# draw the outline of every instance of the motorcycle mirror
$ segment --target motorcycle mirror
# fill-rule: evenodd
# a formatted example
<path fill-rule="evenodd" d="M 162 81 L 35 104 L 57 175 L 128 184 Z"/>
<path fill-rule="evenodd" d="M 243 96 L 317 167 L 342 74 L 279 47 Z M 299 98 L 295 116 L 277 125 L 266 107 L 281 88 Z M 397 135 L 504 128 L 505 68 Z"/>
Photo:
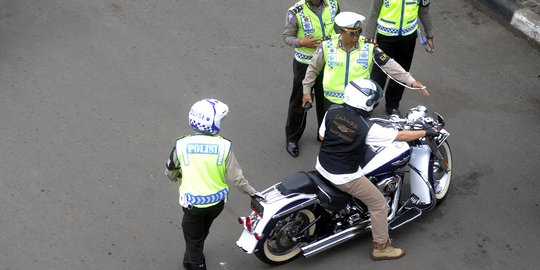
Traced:
<path fill-rule="evenodd" d="M 444 128 L 445 124 L 444 118 L 438 113 L 436 112 L 434 113 L 437 117 L 437 121 L 439 124 L 441 129 Z"/>

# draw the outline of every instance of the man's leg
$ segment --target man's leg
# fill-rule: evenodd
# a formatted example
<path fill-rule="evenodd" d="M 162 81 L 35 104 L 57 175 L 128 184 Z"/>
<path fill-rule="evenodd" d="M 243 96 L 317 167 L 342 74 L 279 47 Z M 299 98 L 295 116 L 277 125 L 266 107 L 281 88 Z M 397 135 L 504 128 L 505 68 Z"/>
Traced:
<path fill-rule="evenodd" d="M 302 80 L 304 79 L 308 64 L 303 64 L 293 59 L 293 72 L 294 76 L 293 81 L 293 86 L 290 98 L 286 126 L 285 130 L 287 143 L 286 148 L 287 152 L 293 157 L 297 157 L 299 154 L 298 142 L 303 134 L 305 126 L 301 125 L 303 114 L 302 102 L 303 92 Z"/>
<path fill-rule="evenodd" d="M 381 40 L 379 47 L 389 56 L 397 62 L 407 71 L 409 71 L 411 66 L 414 53 L 417 34 L 412 34 L 408 36 L 394 37 L 386 37 L 378 36 Z M 398 109 L 404 92 L 404 87 L 393 80 L 389 80 L 385 95 L 385 98 L 387 111 L 393 109 Z M 384 85 L 380 86 L 384 88 Z"/>
<path fill-rule="evenodd" d="M 323 74 L 321 73 L 316 80 L 314 87 L 315 103 L 316 107 L 317 123 L 317 140 L 318 138 L 318 130 L 320 127 L 322 123 L 322 121 L 326 112 L 324 104 L 325 97 L 324 96 L 324 91 L 322 82 L 323 80 Z"/>
<path fill-rule="evenodd" d="M 222 201 L 220 204 L 207 208 L 193 208 L 191 209 L 183 208 L 184 214 L 182 222 L 182 226 L 185 242 L 186 249 L 184 255 L 183 264 L 185 269 L 206 269 L 205 260 L 203 252 L 204 248 L 204 243 L 209 232 L 209 229 L 214 219 L 220 214 L 225 204 Z"/>
<path fill-rule="evenodd" d="M 304 130 L 301 126 L 301 122 L 303 114 L 302 101 L 303 95 L 303 91 L 302 80 L 304 79 L 307 68 L 308 65 L 299 62 L 293 59 L 293 74 L 294 74 L 292 91 L 290 96 L 288 112 L 286 127 L 286 136 L 287 142 L 292 142 L 297 143 L 300 139 L 302 135 Z"/>
<path fill-rule="evenodd" d="M 337 185 L 337 188 L 345 192 L 350 194 L 361 201 L 366 204 L 370 213 L 372 225 L 372 231 L 373 241 L 379 243 L 384 243 L 389 239 L 387 217 L 388 211 L 386 201 L 381 192 L 371 183 L 367 177 L 363 176 L 362 177 L 342 185 Z"/>
<path fill-rule="evenodd" d="M 403 257 L 405 253 L 404 250 L 398 248 L 394 248 L 390 245 L 390 241 L 388 231 L 388 227 L 387 216 L 388 210 L 385 198 L 379 190 L 371 183 L 367 177 L 364 176 L 342 185 L 337 185 L 337 188 L 352 195 L 366 204 L 370 213 L 372 228 L 372 234 L 374 245 L 374 249 L 372 253 L 372 260 L 382 260 L 395 259 Z"/>

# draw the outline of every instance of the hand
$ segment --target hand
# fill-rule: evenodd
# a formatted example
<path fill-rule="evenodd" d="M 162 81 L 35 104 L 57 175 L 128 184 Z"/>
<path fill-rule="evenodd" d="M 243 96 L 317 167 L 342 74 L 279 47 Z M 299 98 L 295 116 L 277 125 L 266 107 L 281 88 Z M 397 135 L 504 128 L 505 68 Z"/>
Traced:
<path fill-rule="evenodd" d="M 428 127 L 425 129 L 426 135 L 426 137 L 436 137 L 440 135 L 440 133 L 438 129 L 434 127 Z"/>
<path fill-rule="evenodd" d="M 431 49 L 432 49 L 432 53 L 435 52 L 433 37 L 426 37 L 427 42 Z"/>
<path fill-rule="evenodd" d="M 258 192 L 256 192 L 252 195 L 249 196 L 253 199 L 260 199 L 264 200 L 264 197 Z"/>
<path fill-rule="evenodd" d="M 418 81 L 414 81 L 411 85 L 411 87 L 416 88 L 418 88 L 422 95 L 427 96 L 431 95 L 430 94 L 426 89 L 426 87 L 422 82 Z"/>
<path fill-rule="evenodd" d="M 165 174 L 169 179 L 172 182 L 177 182 L 180 180 L 181 180 L 182 175 L 180 171 L 180 170 L 172 168 L 174 169 L 170 170 L 166 168 L 165 170 Z"/>
<path fill-rule="evenodd" d="M 313 102 L 310 94 L 304 94 L 302 100 L 302 106 L 303 108 L 307 105 L 305 104 L 308 103 L 312 104 Z"/>
<path fill-rule="evenodd" d="M 312 36 L 308 36 L 299 40 L 299 43 L 301 47 L 316 48 L 320 45 L 321 41 L 321 39 L 319 38 L 313 38 Z"/>

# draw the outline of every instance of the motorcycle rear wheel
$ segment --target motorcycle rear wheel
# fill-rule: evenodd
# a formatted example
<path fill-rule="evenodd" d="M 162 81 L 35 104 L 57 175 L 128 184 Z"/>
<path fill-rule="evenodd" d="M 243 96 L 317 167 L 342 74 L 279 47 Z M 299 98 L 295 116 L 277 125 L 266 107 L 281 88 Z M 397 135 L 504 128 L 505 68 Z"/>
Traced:
<path fill-rule="evenodd" d="M 266 263 L 274 265 L 280 265 L 293 260 L 301 253 L 301 247 L 307 243 L 305 243 L 298 241 L 293 241 L 291 237 L 295 236 L 298 240 L 298 237 L 308 237 L 313 235 L 315 231 L 315 225 L 313 225 L 299 236 L 298 233 L 305 229 L 311 222 L 315 220 L 315 216 L 311 210 L 303 209 L 285 217 L 278 221 L 265 238 L 261 248 L 254 252 L 257 258 Z"/>
<path fill-rule="evenodd" d="M 430 181 L 433 185 L 436 197 L 438 203 L 442 202 L 447 195 L 452 177 L 452 155 L 449 143 L 446 141 L 441 144 L 439 149 L 443 158 L 447 160 L 448 172 L 445 171 L 442 166 L 436 158 L 432 155 L 430 159 L 430 164 L 429 177 Z"/>

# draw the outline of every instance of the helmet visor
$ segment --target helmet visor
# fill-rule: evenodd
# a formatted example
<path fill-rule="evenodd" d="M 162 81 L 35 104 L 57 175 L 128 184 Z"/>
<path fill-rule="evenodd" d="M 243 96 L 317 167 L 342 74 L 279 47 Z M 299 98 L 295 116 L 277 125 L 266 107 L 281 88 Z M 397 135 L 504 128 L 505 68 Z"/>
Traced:
<path fill-rule="evenodd" d="M 382 99 L 383 95 L 382 89 L 381 89 L 379 85 L 374 82 L 373 83 L 375 87 L 374 86 L 375 89 L 370 88 L 366 87 L 362 87 L 357 84 L 353 81 L 351 81 L 350 84 L 360 91 L 362 93 L 368 97 L 369 97 L 368 102 L 369 100 L 371 104 L 377 103 Z"/>

